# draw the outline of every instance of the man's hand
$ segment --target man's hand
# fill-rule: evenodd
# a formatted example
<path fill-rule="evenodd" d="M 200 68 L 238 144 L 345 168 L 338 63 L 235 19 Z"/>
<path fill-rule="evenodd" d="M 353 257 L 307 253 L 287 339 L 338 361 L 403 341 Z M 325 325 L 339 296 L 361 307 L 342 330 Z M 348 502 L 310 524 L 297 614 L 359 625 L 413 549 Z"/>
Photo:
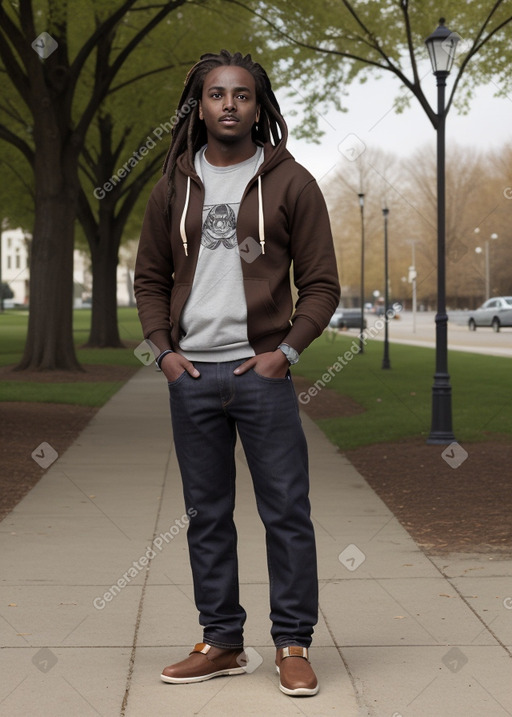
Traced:
<path fill-rule="evenodd" d="M 274 351 L 262 353 L 250 358 L 234 370 L 235 374 L 239 375 L 244 373 L 253 368 L 259 375 L 269 378 L 284 378 L 289 368 L 289 361 L 281 350 L 278 349 Z"/>
<path fill-rule="evenodd" d="M 169 382 L 174 382 L 186 371 L 194 378 L 198 378 L 200 373 L 191 362 L 179 353 L 174 352 L 165 355 L 161 362 L 161 369 L 165 376 Z"/>

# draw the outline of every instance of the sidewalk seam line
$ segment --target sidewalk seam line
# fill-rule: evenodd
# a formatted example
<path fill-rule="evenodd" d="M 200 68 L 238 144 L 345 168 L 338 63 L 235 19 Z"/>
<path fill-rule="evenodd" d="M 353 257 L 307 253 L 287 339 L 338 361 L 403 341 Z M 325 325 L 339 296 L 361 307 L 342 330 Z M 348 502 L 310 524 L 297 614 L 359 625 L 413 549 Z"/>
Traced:
<path fill-rule="evenodd" d="M 129 663 L 128 674 L 127 674 L 125 690 L 120 712 L 120 717 L 124 717 L 127 709 L 132 679 L 135 663 L 138 636 L 142 615 L 147 584 L 152 566 L 153 559 L 151 559 L 147 568 L 139 602 Z M 171 456 L 172 448 L 168 453 L 164 471 L 161 495 L 155 519 L 152 541 L 154 541 L 162 508 L 163 500 L 167 478 L 167 474 Z"/>
<path fill-rule="evenodd" d="M 442 569 L 425 553 L 424 553 L 434 567 L 453 589 L 464 603 L 475 616 L 482 625 L 485 630 L 491 635 L 500 647 L 502 647 L 509 657 L 512 657 L 512 652 L 496 634 L 490 628 L 490 627 L 473 607 L 466 599 L 450 577 L 444 573 Z"/>
<path fill-rule="evenodd" d="M 358 688 L 357 682 L 349 666 L 342 653 L 341 647 L 337 642 L 328 622 L 327 617 L 319 604 L 319 612 L 322 616 L 330 636 L 344 666 L 352 686 L 357 704 L 359 708 L 369 710 L 371 709 L 364 699 L 364 695 Z"/>

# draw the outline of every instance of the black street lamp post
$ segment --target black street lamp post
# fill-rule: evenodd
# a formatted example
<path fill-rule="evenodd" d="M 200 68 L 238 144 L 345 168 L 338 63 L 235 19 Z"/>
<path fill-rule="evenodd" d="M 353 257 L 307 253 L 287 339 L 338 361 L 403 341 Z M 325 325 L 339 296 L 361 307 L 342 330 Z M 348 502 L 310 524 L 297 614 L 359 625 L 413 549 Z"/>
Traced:
<path fill-rule="evenodd" d="M 364 275 L 365 253 L 365 239 L 364 216 L 364 193 L 358 193 L 361 218 L 361 288 L 360 286 L 361 294 L 361 306 L 359 348 L 360 346 L 360 353 L 364 353 L 364 344 L 363 340 L 364 326 L 364 306 L 365 290 Z"/>
<path fill-rule="evenodd" d="M 385 313 L 384 338 L 384 351 L 382 365 L 382 369 L 390 369 L 389 346 L 388 324 L 389 322 L 388 316 L 389 302 L 389 290 L 388 267 L 388 221 L 389 209 L 386 205 L 382 210 L 384 221 L 384 257 L 385 279 L 384 306 Z"/>
<path fill-rule="evenodd" d="M 451 388 L 447 357 L 447 334 L 446 293 L 445 238 L 445 122 L 446 118 L 445 97 L 446 79 L 452 67 L 459 36 L 444 26 L 445 19 L 441 17 L 439 27 L 425 40 L 432 65 L 432 69 L 437 81 L 437 99 L 438 103 L 437 124 L 437 240 L 438 280 L 436 324 L 436 368 L 432 390 L 432 414 L 431 431 L 426 443 L 433 444 L 449 444 L 455 441 L 452 429 Z"/>

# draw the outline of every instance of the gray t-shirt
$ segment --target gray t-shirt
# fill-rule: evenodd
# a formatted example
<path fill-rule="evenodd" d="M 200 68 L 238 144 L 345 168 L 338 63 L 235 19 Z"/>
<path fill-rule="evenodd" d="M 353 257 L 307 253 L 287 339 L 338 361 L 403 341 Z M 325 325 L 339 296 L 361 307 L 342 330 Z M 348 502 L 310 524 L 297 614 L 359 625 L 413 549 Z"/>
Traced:
<path fill-rule="evenodd" d="M 255 355 L 247 336 L 247 308 L 243 284 L 243 277 L 236 228 L 239 207 L 245 188 L 263 161 L 263 148 L 259 147 L 251 158 L 239 164 L 221 167 L 209 164 L 204 156 L 205 146 L 195 155 L 195 168 L 205 187 L 201 244 L 192 289 L 181 316 L 181 327 L 184 334 L 180 341 L 180 351 L 188 360 L 218 362 L 234 360 Z"/>

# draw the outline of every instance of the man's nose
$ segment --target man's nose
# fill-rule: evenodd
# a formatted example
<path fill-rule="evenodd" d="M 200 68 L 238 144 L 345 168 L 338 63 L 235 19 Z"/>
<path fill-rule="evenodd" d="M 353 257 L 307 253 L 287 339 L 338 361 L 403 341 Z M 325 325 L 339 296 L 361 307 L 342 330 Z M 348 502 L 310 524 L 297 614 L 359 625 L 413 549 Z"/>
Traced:
<path fill-rule="evenodd" d="M 236 105 L 234 97 L 232 96 L 227 95 L 225 99 L 224 106 L 224 110 L 227 111 L 235 111 L 236 109 Z"/>

